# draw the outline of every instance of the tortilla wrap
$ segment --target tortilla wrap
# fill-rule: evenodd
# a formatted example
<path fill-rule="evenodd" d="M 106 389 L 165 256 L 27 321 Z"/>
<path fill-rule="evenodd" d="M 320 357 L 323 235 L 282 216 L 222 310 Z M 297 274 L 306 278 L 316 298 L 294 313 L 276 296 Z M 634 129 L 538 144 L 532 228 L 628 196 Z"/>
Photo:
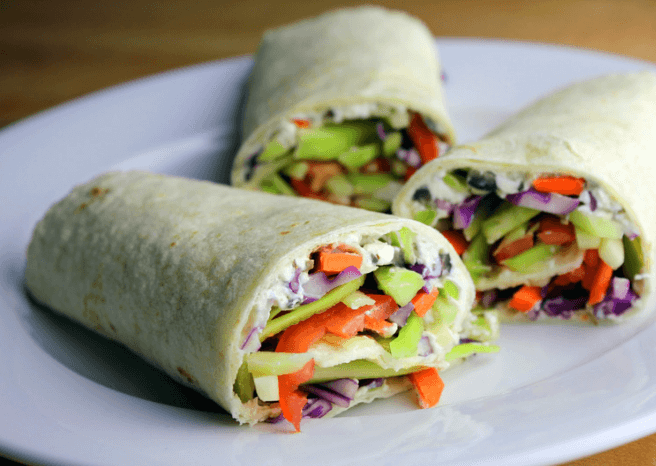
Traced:
<path fill-rule="evenodd" d="M 639 236 L 642 247 L 642 267 L 632 281 L 632 288 L 643 298 L 634 302 L 631 308 L 634 312 L 641 307 L 652 288 L 654 251 L 653 240 L 656 234 L 656 219 L 650 202 L 655 198 L 656 160 L 656 74 L 647 71 L 638 73 L 609 75 L 574 84 L 539 100 L 510 118 L 478 141 L 452 148 L 448 153 L 420 169 L 406 184 L 393 203 L 393 214 L 411 218 L 430 204 L 435 208 L 437 201 L 449 198 L 454 192 L 444 187 L 443 176 L 458 170 L 466 170 L 468 178 L 471 173 L 495 175 L 497 196 L 528 189 L 532 181 L 544 174 L 584 178 L 587 192 L 593 193 L 600 208 L 591 213 L 613 219 L 624 228 L 624 238 Z M 544 286 L 550 277 L 568 272 L 582 264 L 583 251 L 570 252 L 569 258 L 545 261 L 541 272 L 536 273 L 542 278 L 527 285 Z M 508 271 L 497 270 L 498 274 L 475 280 L 477 289 L 508 288 L 520 284 L 511 280 Z M 524 187 L 507 188 L 500 194 L 501 182 L 509 186 L 523 179 Z M 443 230 L 452 227 L 449 219 L 440 223 L 436 220 L 433 225 Z M 593 202 L 589 198 L 576 208 L 587 208 L 589 214 Z M 463 199 L 455 197 L 450 200 L 456 206 Z M 565 216 L 573 221 L 573 212 Z"/>
<path fill-rule="evenodd" d="M 319 340 L 312 348 L 317 367 L 328 367 L 355 359 L 366 359 L 395 370 L 413 366 L 449 367 L 444 355 L 474 330 L 471 308 L 474 295 L 473 285 L 462 263 L 446 240 L 435 230 L 419 223 L 382 214 L 310 200 L 257 193 L 201 181 L 137 172 L 111 172 L 78 187 L 50 209 L 36 227 L 27 254 L 26 284 L 33 297 L 51 308 L 124 345 L 169 374 L 173 378 L 200 391 L 230 412 L 241 423 L 254 423 L 280 415 L 279 403 L 262 403 L 255 398 L 242 402 L 235 392 L 236 377 L 246 354 L 256 352 L 272 308 L 296 309 L 307 290 L 312 253 L 324 245 L 344 244 L 364 257 L 360 270 L 364 274 L 378 267 L 368 245 L 380 237 L 405 227 L 415 234 L 416 265 L 428 261 L 451 264 L 433 283 L 441 285 L 446 278 L 458 285 L 459 297 L 449 300 L 457 310 L 450 324 L 441 327 L 440 343 L 430 340 L 430 354 L 397 360 L 380 350 L 373 338 Z M 392 377 L 376 391 L 361 389 L 351 405 L 394 394 L 410 387 L 405 377 Z M 392 248 L 377 241 L 376 246 Z"/>
<path fill-rule="evenodd" d="M 260 172 L 267 172 L 257 158 L 269 142 L 277 138 L 286 148 L 295 146 L 298 130 L 291 121 L 298 119 L 312 122 L 313 128 L 329 122 L 338 123 L 347 120 L 381 118 L 397 129 L 407 127 L 410 119 L 409 111 L 418 112 L 429 127 L 446 145 L 455 143 L 455 133 L 446 109 L 441 83 L 441 72 L 434 40 L 428 28 L 419 20 L 405 13 L 372 6 L 338 10 L 265 32 L 259 46 L 248 86 L 248 94 L 242 128 L 242 143 L 233 165 L 231 180 L 232 185 L 259 189 Z"/>

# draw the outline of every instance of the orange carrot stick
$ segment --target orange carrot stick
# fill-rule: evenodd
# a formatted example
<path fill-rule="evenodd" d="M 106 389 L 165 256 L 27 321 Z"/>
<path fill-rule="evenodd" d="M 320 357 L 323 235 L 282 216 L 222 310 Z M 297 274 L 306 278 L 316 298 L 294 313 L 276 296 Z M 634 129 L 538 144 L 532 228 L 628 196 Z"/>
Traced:
<path fill-rule="evenodd" d="M 534 308 L 536 304 L 542 300 L 541 291 L 541 287 L 524 285 L 517 291 L 515 293 L 509 303 L 509 306 L 521 312 L 527 312 Z"/>
<path fill-rule="evenodd" d="M 306 119 L 292 119 L 292 122 L 299 128 L 307 128 L 311 127 L 311 121 Z"/>
<path fill-rule="evenodd" d="M 428 368 L 417 372 L 409 374 L 408 376 L 419 396 L 419 403 L 421 408 L 428 408 L 436 405 L 439 401 L 444 387 L 444 383 L 436 368 Z"/>
<path fill-rule="evenodd" d="M 537 235 L 538 237 L 543 243 L 553 245 L 561 245 L 572 242 L 576 240 L 574 225 L 570 223 L 566 224 L 561 223 L 560 220 L 554 217 L 545 217 L 540 223 L 539 231 Z"/>
<path fill-rule="evenodd" d="M 362 263 L 363 259 L 360 254 L 342 249 L 338 247 L 333 249 L 329 248 L 323 248 L 317 251 L 317 258 L 315 262 L 316 271 L 322 271 L 328 275 L 338 273 L 350 266 L 353 266 L 359 269 Z"/>
<path fill-rule="evenodd" d="M 455 250 L 458 255 L 462 255 L 466 251 L 469 246 L 469 244 L 466 240 L 462 232 L 455 230 L 447 230 L 442 232 L 442 234 L 451 244 Z"/>
<path fill-rule="evenodd" d="M 533 181 L 533 186 L 537 191 L 542 192 L 556 193 L 566 195 L 573 195 L 577 196 L 580 195 L 584 188 L 585 184 L 585 179 L 571 176 L 558 176 L 552 177 L 539 178 Z"/>
<path fill-rule="evenodd" d="M 611 266 L 610 266 L 600 259 L 590 288 L 590 295 L 588 301 L 588 305 L 595 305 L 603 300 L 609 287 L 612 278 L 613 270 Z"/>
<path fill-rule="evenodd" d="M 429 294 L 424 291 L 419 291 L 416 295 L 411 301 L 413 303 L 415 312 L 419 317 L 423 317 L 426 313 L 433 305 L 436 300 L 439 293 L 439 290 L 436 286 Z"/>
<path fill-rule="evenodd" d="M 279 395 L 279 402 L 284 417 L 294 425 L 296 432 L 300 432 L 300 424 L 302 417 L 302 410 L 307 402 L 307 397 L 305 393 L 301 392 L 298 388 L 301 384 L 310 380 L 314 372 L 314 359 L 312 359 L 300 370 L 292 374 L 278 375 Z"/>
<path fill-rule="evenodd" d="M 579 282 L 583 280 L 586 274 L 585 264 L 583 264 L 575 269 L 569 272 L 560 275 L 553 280 L 551 284 L 558 286 L 565 286 L 570 284 Z"/>
<path fill-rule="evenodd" d="M 419 113 L 413 113 L 411 119 L 407 132 L 419 154 L 423 164 L 424 164 L 438 157 L 439 153 L 437 138 L 427 126 Z"/>

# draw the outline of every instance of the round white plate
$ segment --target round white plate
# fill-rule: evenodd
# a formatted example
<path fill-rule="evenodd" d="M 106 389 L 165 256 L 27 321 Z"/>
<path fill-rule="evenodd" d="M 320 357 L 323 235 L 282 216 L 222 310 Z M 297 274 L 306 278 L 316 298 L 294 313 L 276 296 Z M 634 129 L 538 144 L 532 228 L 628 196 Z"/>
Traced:
<path fill-rule="evenodd" d="M 26 462 L 98 465 L 188 464 L 281 465 L 310 464 L 429 464 L 533 465 L 550 464 L 588 455 L 656 432 L 656 328 L 651 317 L 640 317 L 622 326 L 508 325 L 503 330 L 499 355 L 479 355 L 443 375 L 447 386 L 439 407 L 419 411 L 407 395 L 356 408 L 337 418 L 304 421 L 302 434 L 280 434 L 272 425 L 239 426 L 213 403 L 180 386 L 124 349 L 27 300 L 23 285 L 24 254 L 33 226 L 47 208 L 75 185 L 111 168 L 136 168 L 227 182 L 231 157 L 239 143 L 238 124 L 251 58 L 243 57 L 178 70 L 108 89 L 44 112 L 0 131 L 0 436 L 0 454 Z M 476 139 L 526 103 L 571 82 L 611 72 L 656 69 L 653 64 L 590 51 L 534 44 L 493 41 L 446 39 L 437 41 L 446 75 L 445 90 L 453 120 L 462 142 Z"/>

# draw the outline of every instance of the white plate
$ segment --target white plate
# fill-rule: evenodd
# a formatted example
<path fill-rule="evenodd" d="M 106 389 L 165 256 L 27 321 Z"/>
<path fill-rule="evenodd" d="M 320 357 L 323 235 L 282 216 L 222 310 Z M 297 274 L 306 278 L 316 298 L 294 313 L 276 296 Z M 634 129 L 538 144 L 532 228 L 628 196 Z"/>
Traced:
<path fill-rule="evenodd" d="M 561 462 L 617 446 L 656 431 L 656 328 L 651 318 L 639 318 L 623 326 L 511 325 L 504 328 L 499 355 L 481 355 L 443 375 L 447 385 L 439 407 L 419 411 L 407 395 L 357 408 L 336 419 L 308 420 L 299 435 L 278 434 L 272 426 L 240 427 L 212 403 L 173 382 L 120 347 L 28 301 L 23 288 L 24 254 L 32 227 L 52 202 L 65 195 L 72 186 L 110 168 L 140 168 L 226 182 L 230 158 L 238 142 L 238 120 L 251 58 L 244 57 L 187 68 L 122 85 L 77 100 L 8 127 L 0 133 L 0 453 L 27 462 L 99 465 L 186 464 L 364 464 L 373 461 L 402 464 L 520 464 L 524 466 Z M 473 140 L 528 102 L 570 82 L 610 72 L 654 69 L 654 64 L 577 49 L 523 43 L 446 39 L 438 42 L 447 79 L 445 87 L 451 114 L 462 141 Z"/>

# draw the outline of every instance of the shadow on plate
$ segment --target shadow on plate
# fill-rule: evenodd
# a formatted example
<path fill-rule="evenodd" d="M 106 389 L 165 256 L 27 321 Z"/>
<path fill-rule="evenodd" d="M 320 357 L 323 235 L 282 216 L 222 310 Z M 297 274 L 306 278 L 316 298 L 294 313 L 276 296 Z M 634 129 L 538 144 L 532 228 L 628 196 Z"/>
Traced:
<path fill-rule="evenodd" d="M 23 326 L 38 346 L 63 365 L 82 376 L 110 389 L 146 400 L 175 407 L 230 415 L 214 402 L 192 389 L 178 383 L 160 370 L 142 359 L 120 343 L 111 341 L 37 302 L 30 294 L 26 287 L 22 284 L 29 310 L 21 316 Z"/>

